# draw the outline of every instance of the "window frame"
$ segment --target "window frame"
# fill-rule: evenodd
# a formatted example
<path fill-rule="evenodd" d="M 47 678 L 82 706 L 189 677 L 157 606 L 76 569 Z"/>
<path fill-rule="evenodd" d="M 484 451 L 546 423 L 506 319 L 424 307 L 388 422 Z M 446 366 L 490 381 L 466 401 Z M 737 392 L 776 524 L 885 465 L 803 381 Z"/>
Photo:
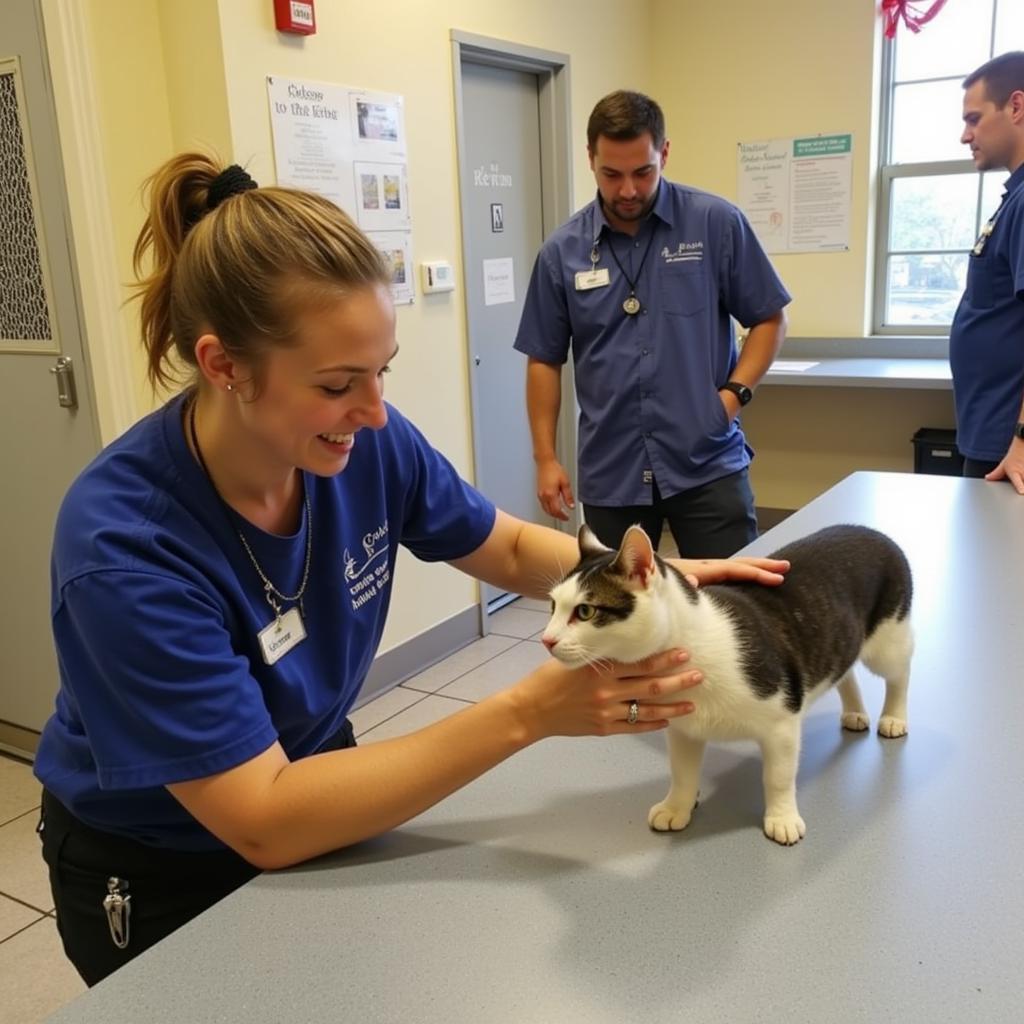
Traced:
<path fill-rule="evenodd" d="M 871 329 L 873 336 L 916 336 L 949 338 L 950 325 L 885 324 L 888 293 L 888 261 L 893 255 L 948 254 L 970 254 L 971 249 L 925 250 L 889 250 L 893 183 L 900 178 L 918 178 L 957 174 L 974 174 L 978 177 L 975 216 L 976 233 L 983 220 L 984 174 L 976 170 L 971 159 L 896 163 L 892 163 L 892 127 L 895 90 L 895 49 L 898 39 L 884 39 L 880 65 L 879 161 L 877 171 L 877 213 L 874 252 Z M 965 75 L 943 75 L 917 79 L 909 79 L 900 85 L 962 80 Z M 998 0 L 993 3 L 989 47 L 990 57 L 994 51 L 998 11 Z"/>

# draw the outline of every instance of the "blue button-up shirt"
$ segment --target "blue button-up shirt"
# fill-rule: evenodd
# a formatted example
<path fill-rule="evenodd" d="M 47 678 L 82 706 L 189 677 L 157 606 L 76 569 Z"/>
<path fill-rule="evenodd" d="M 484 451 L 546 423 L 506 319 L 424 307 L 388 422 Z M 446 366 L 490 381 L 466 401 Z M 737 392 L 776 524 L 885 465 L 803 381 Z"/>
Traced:
<path fill-rule="evenodd" d="M 635 237 L 613 230 L 596 198 L 545 241 L 534 267 L 514 348 L 542 362 L 561 366 L 572 351 L 579 408 L 579 499 L 589 504 L 615 507 L 652 504 L 652 482 L 665 498 L 745 468 L 752 456 L 737 421 L 728 418 L 717 390 L 729 379 L 737 358 L 731 316 L 748 328 L 776 314 L 791 300 L 742 213 L 725 199 L 662 179 L 653 208 Z M 606 286 L 579 288 L 576 274 L 593 269 L 609 272 Z M 629 275 L 643 310 L 632 317 L 622 310 L 630 291 Z"/>
<path fill-rule="evenodd" d="M 991 222 L 991 235 L 979 237 L 980 253 L 970 255 L 965 291 L 952 322 L 949 347 L 956 411 L 958 449 L 966 456 L 981 461 L 999 461 L 1006 455 L 1020 413 L 1024 388 L 1024 190 L 1024 164 L 1007 179 L 1003 202 Z"/>

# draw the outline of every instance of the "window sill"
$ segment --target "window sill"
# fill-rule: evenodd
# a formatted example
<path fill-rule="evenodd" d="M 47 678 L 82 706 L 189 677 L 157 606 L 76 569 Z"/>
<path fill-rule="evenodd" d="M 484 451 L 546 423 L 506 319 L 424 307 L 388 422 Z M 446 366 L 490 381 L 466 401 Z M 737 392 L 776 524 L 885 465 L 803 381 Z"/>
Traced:
<path fill-rule="evenodd" d="M 930 390 L 951 390 L 952 382 L 948 359 L 948 338 L 939 336 L 925 337 L 876 336 L 855 338 L 792 338 L 785 342 L 779 357 L 762 380 L 762 385 L 817 387 L 857 387 Z"/>

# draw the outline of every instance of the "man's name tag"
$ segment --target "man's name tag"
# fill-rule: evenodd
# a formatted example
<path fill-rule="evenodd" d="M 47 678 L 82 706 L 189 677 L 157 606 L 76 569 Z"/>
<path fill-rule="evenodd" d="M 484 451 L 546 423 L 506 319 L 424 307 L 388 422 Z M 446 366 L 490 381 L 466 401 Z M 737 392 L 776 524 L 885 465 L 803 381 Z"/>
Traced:
<path fill-rule="evenodd" d="M 272 665 L 306 638 L 306 632 L 298 608 L 293 608 L 279 618 L 275 618 L 269 625 L 259 632 L 258 637 L 262 650 L 264 660 L 267 665 Z"/>
<path fill-rule="evenodd" d="M 588 290 L 609 285 L 610 281 L 610 277 L 608 268 L 601 268 L 588 271 L 580 271 L 575 274 L 575 286 L 576 290 Z"/>

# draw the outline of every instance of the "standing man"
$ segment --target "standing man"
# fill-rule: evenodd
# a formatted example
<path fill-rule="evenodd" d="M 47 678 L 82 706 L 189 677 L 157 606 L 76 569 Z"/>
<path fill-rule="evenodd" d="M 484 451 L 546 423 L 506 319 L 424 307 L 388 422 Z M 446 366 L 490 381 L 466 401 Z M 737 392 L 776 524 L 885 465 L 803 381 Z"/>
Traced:
<path fill-rule="evenodd" d="M 722 198 L 661 179 L 670 149 L 658 103 L 637 92 L 618 91 L 599 100 L 587 124 L 588 152 L 599 195 L 546 240 L 535 263 L 514 347 L 528 356 L 527 397 L 540 503 L 548 514 L 565 520 L 574 500 L 568 476 L 554 450 L 561 391 L 561 368 L 572 348 L 580 413 L 579 488 L 586 520 L 605 545 L 617 547 L 627 527 L 638 521 L 657 544 L 666 518 L 682 556 L 727 557 L 757 536 L 753 497 L 747 476 L 751 455 L 736 417 L 773 360 L 785 336 L 785 305 L 791 300 L 741 212 Z M 739 360 L 730 315 L 750 329 Z"/>
<path fill-rule="evenodd" d="M 1024 495 L 1024 52 L 1015 50 L 988 61 L 964 80 L 963 120 L 966 125 L 960 141 L 970 146 L 975 166 L 980 172 L 1004 168 L 1010 172 L 999 208 L 985 224 L 970 255 L 966 287 L 950 330 L 950 354 L 957 422 L 957 445 L 965 458 L 964 475 L 993 481 L 1008 479 L 1019 493 Z"/>

